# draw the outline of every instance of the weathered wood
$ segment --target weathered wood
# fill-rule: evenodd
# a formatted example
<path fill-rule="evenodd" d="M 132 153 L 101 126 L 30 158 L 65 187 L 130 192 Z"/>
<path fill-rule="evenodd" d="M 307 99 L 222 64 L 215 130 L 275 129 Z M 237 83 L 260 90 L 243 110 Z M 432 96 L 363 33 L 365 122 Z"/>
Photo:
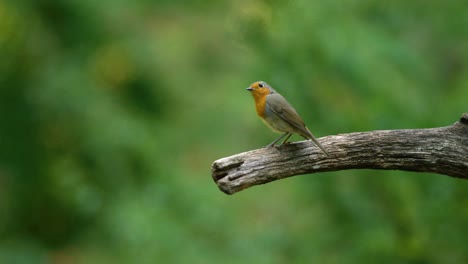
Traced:
<path fill-rule="evenodd" d="M 252 186 L 266 183 L 295 175 L 352 169 L 370 169 L 397 170 L 421 172 L 430 172 L 459 178 L 468 179 L 468 113 L 464 113 L 458 122 L 451 126 L 423 129 L 384 130 L 365 132 L 360 132 L 323 137 L 318 139 L 331 155 L 330 159 L 317 147 L 310 141 L 304 141 L 272 147 L 253 150 L 217 160 L 212 164 L 212 176 L 220 190 L 228 194 L 232 194 Z"/>

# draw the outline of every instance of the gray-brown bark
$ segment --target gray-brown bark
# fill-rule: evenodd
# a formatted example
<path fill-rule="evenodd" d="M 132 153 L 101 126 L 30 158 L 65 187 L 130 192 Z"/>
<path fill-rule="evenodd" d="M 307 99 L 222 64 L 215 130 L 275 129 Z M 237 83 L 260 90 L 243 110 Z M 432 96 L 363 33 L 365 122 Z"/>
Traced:
<path fill-rule="evenodd" d="M 458 122 L 450 126 L 437 128 L 421 129 L 385 130 L 344 134 L 323 137 L 318 139 L 331 155 L 328 159 L 323 152 L 310 141 L 304 141 L 273 147 L 254 150 L 216 160 L 212 165 L 212 176 L 220 190 L 228 194 L 232 194 L 252 186 L 266 183 L 295 175 L 320 172 L 353 169 L 370 169 L 399 170 L 421 172 L 430 172 L 459 178 L 468 179 L 468 113 L 465 113 Z"/>

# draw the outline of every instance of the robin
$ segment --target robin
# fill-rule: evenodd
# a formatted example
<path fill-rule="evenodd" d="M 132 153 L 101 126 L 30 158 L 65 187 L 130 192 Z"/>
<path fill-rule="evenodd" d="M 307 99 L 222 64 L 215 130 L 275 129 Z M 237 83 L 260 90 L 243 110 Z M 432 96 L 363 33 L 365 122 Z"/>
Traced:
<path fill-rule="evenodd" d="M 254 99 L 256 108 L 257 115 L 264 121 L 264 123 L 274 131 L 284 134 L 267 146 L 273 146 L 284 137 L 286 137 L 282 144 L 286 143 L 290 136 L 294 133 L 298 134 L 306 139 L 311 139 L 327 156 L 331 156 L 329 154 L 321 145 L 306 126 L 303 120 L 296 111 L 283 96 L 276 92 L 268 83 L 261 81 L 257 81 L 250 85 L 246 90 L 250 91 Z"/>

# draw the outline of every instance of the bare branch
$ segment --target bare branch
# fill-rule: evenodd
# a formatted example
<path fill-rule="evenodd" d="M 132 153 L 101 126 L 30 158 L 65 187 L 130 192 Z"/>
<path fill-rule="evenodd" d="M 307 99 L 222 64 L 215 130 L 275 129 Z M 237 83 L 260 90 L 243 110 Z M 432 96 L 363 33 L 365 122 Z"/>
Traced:
<path fill-rule="evenodd" d="M 328 159 L 319 148 L 309 141 L 302 141 L 276 147 L 264 148 L 250 151 L 219 159 L 212 164 L 212 177 L 222 192 L 232 194 L 252 186 L 266 183 L 295 175 L 352 169 L 370 169 L 397 170 L 421 172 L 430 172 L 459 178 L 468 179 L 468 113 L 465 113 L 458 122 L 450 126 L 437 128 L 421 129 L 387 130 L 342 134 L 320 138 L 320 142 L 332 156 Z"/>

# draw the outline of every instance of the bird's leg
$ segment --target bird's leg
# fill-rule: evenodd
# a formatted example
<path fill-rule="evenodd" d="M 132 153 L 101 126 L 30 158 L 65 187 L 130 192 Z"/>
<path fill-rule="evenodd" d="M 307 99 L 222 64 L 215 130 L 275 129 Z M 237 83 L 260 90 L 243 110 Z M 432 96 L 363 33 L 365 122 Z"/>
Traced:
<path fill-rule="evenodd" d="M 287 135 L 291 133 L 286 133 L 280 136 L 280 137 L 268 145 L 266 146 L 269 147 L 274 146 L 275 144 Z"/>
<path fill-rule="evenodd" d="M 287 143 L 287 141 L 292 135 L 292 133 L 287 133 L 289 134 L 286 138 L 282 143 L 283 144 Z"/>

